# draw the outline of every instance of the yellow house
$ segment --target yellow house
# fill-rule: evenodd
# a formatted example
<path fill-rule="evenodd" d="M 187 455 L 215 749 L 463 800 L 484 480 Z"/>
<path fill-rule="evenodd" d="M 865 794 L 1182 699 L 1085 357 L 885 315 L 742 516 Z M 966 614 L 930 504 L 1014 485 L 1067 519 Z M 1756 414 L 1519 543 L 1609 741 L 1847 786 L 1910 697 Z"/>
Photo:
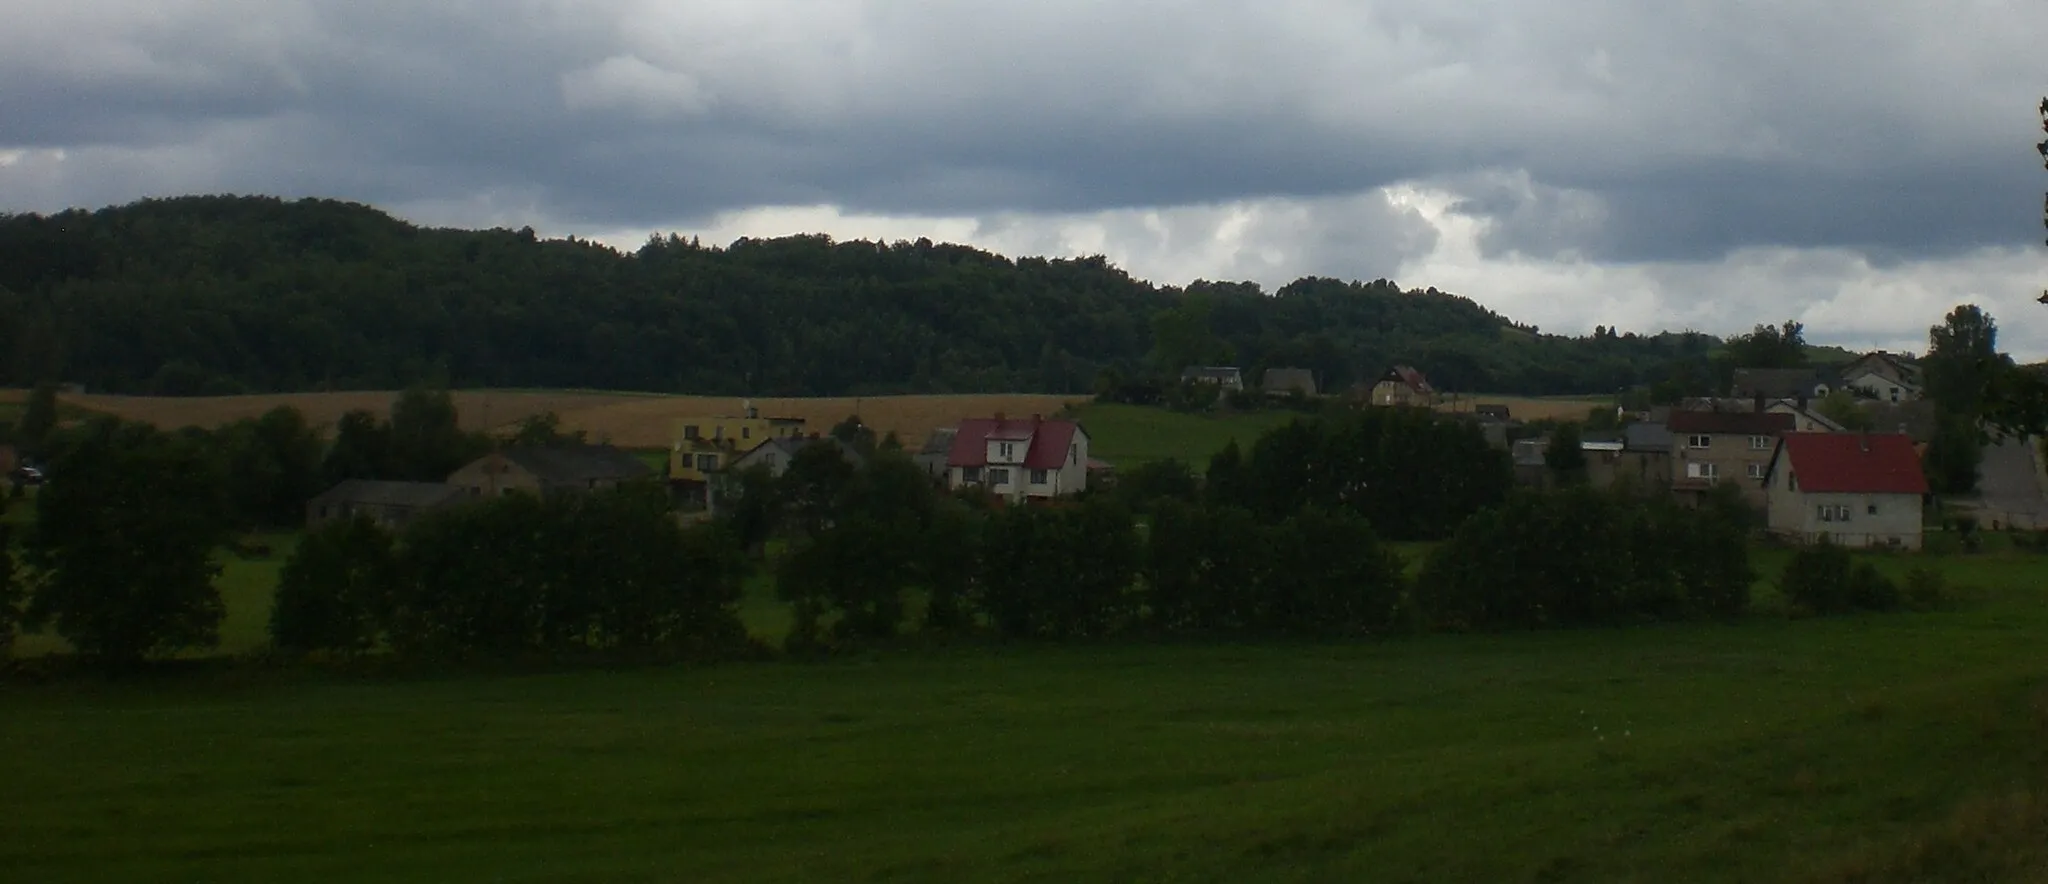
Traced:
<path fill-rule="evenodd" d="M 803 436 L 805 421 L 800 418 L 760 417 L 758 410 L 750 402 L 745 404 L 742 416 L 719 416 L 680 418 L 675 421 L 668 471 L 668 479 L 695 482 L 707 482 L 709 476 L 770 439 Z"/>

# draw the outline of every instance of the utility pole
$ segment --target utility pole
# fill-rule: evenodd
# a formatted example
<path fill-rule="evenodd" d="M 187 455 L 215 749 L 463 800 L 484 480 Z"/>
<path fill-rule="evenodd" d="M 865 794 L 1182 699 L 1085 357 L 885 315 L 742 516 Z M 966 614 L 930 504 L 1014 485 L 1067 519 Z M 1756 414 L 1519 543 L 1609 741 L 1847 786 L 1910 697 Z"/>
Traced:
<path fill-rule="evenodd" d="M 2042 122 L 2043 133 L 2048 133 L 2048 97 L 2044 97 L 2039 106 L 2039 112 Z M 2044 168 L 2048 170 L 2048 138 L 2037 144 L 2037 151 L 2042 155 Z M 2048 193 L 2044 193 L 2043 221 L 2044 227 L 2048 227 Z M 2048 304 L 2048 289 L 2044 289 L 2041 295 L 2037 300 L 2044 304 Z"/>

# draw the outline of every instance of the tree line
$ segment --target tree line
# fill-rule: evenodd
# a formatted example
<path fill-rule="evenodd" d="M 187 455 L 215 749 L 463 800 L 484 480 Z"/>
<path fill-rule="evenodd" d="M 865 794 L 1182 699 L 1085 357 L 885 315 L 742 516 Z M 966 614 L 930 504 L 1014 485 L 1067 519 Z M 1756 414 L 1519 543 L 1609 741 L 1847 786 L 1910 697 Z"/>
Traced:
<path fill-rule="evenodd" d="M 111 392 L 170 395 L 434 386 L 607 388 L 726 395 L 871 395 L 919 392 L 1089 392 L 1104 377 L 1169 377 L 1189 363 L 1225 362 L 1257 372 L 1272 365 L 1312 368 L 1326 389 L 1372 379 L 1394 362 L 1422 365 L 1447 389 L 1530 394 L 1604 392 L 1668 377 L 1676 364 L 1702 362 L 1717 341 L 1700 334 L 1624 335 L 1602 326 L 1591 336 L 1550 335 L 1498 315 L 1461 296 L 1393 284 L 1306 277 L 1269 292 L 1252 283 L 1205 281 L 1174 287 L 1136 279 L 1102 259 L 1008 258 L 966 246 L 917 242 L 838 242 L 821 235 L 741 240 L 719 247 L 665 235 L 626 252 L 583 240 L 543 240 L 530 231 L 422 229 L 365 206 L 329 200 L 210 196 L 149 200 L 110 208 L 0 217 L 0 387 L 60 379 Z"/>

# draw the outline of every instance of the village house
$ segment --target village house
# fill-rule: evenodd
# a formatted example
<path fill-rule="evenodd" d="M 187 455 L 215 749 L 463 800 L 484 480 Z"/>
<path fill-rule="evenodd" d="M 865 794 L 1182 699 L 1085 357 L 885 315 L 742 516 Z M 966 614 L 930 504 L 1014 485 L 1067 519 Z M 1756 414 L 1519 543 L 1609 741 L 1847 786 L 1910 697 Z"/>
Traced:
<path fill-rule="evenodd" d="M 1810 405 L 1802 405 L 1793 401 L 1777 400 L 1768 404 L 1763 411 L 1767 413 L 1790 415 L 1794 420 L 1793 432 L 1843 432 L 1846 428 L 1839 423 L 1821 414 Z"/>
<path fill-rule="evenodd" d="M 1269 397 L 1289 397 L 1298 394 L 1309 397 L 1318 396 L 1318 387 L 1313 372 L 1307 369 L 1295 368 L 1269 368 L 1264 373 L 1262 380 L 1262 390 Z"/>
<path fill-rule="evenodd" d="M 711 475 L 723 469 L 734 460 L 769 439 L 801 437 L 804 433 L 805 419 L 783 417 L 762 417 L 751 401 L 744 401 L 741 416 L 710 416 L 675 419 L 666 477 L 671 481 L 701 488 Z"/>
<path fill-rule="evenodd" d="M 1695 502 L 1718 483 L 1732 482 L 1742 489 L 1744 499 L 1759 510 L 1764 507 L 1763 480 L 1780 435 L 1793 432 L 1796 422 L 1792 415 L 1763 412 L 1726 412 L 1674 411 L 1667 424 L 1673 440 L 1671 486 L 1674 491 Z"/>
<path fill-rule="evenodd" d="M 1241 370 L 1237 367 L 1225 366 L 1186 366 L 1182 372 L 1181 379 L 1183 383 L 1211 384 L 1218 387 L 1225 392 L 1242 392 L 1245 388 Z"/>
<path fill-rule="evenodd" d="M 389 530 L 399 530 L 424 514 L 459 503 L 469 496 L 464 489 L 445 483 L 386 481 L 352 479 L 341 482 L 310 500 L 306 508 L 306 523 L 309 530 L 334 521 L 363 515 Z"/>
<path fill-rule="evenodd" d="M 1397 365 L 1390 368 L 1370 385 L 1368 399 L 1369 404 L 1379 406 L 1416 406 L 1427 407 L 1435 405 L 1438 399 L 1438 392 L 1419 369 L 1405 365 Z"/>
<path fill-rule="evenodd" d="M 1826 396 L 1834 387 L 1833 378 L 1819 370 L 1809 368 L 1775 369 L 1739 368 L 1734 371 L 1731 392 L 1733 398 L 1762 402 L 1781 400 L 1803 403 Z"/>
<path fill-rule="evenodd" d="M 1881 350 L 1866 354 L 1844 366 L 1840 372 L 1840 386 L 1864 398 L 1893 403 L 1909 401 L 1921 398 L 1924 384 L 1920 367 L 1887 352 Z"/>
<path fill-rule="evenodd" d="M 1036 414 L 1027 419 L 1007 419 L 999 413 L 994 419 L 968 419 L 956 426 L 948 459 L 948 488 L 955 489 L 978 486 L 1013 502 L 1047 499 L 1081 493 L 1087 488 L 1091 464 L 1088 433 L 1075 421 L 1060 419 L 1047 420 Z"/>
<path fill-rule="evenodd" d="M 1816 542 L 1824 535 L 1836 544 L 1855 547 L 1884 546 L 1919 549 L 1923 539 L 1923 504 L 1929 489 L 1911 440 L 1903 434 L 1797 433 L 1781 437 L 1767 470 L 1768 528 L 1773 534 L 1800 542 Z"/>
<path fill-rule="evenodd" d="M 448 478 L 448 484 L 461 488 L 469 497 L 494 497 L 521 491 L 537 494 L 584 492 L 614 488 L 623 483 L 652 477 L 652 469 L 635 456 L 608 445 L 580 445 L 555 447 L 512 447 L 490 453 L 456 471 Z"/>
<path fill-rule="evenodd" d="M 790 437 L 769 438 L 734 460 L 724 468 L 712 474 L 707 482 L 704 503 L 707 510 L 715 513 L 721 498 L 730 499 L 738 490 L 739 475 L 758 466 L 773 478 L 782 476 L 800 451 L 813 446 L 828 446 L 850 465 L 857 469 L 865 465 L 867 458 L 852 446 L 835 437 L 828 436 Z"/>
<path fill-rule="evenodd" d="M 1672 467 L 1673 435 L 1665 421 L 1636 421 L 1623 427 L 1622 448 L 1615 465 L 1616 479 L 1646 491 L 1669 491 L 1672 479 Z"/>

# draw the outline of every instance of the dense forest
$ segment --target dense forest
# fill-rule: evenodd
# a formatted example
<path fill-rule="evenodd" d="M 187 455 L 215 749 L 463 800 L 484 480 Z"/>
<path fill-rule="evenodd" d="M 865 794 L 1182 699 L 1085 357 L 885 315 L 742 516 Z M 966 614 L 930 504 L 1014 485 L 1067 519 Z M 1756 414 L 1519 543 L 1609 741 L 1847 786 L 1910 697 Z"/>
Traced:
<path fill-rule="evenodd" d="M 1103 377 L 1169 373 L 1190 362 L 1311 367 L 1329 389 L 1379 374 L 1391 362 L 1415 363 L 1443 389 L 1528 394 L 1611 392 L 1626 385 L 1695 375 L 1719 341 L 1699 334 L 1557 336 L 1513 322 L 1463 297 L 1393 284 L 1305 277 L 1270 293 L 1253 284 L 1199 281 L 1177 288 L 1136 279 L 1102 259 L 1007 258 L 967 246 L 914 242 L 837 242 L 823 235 L 741 240 L 720 248 L 669 235 L 627 253 L 589 241 L 542 239 L 530 231 L 419 228 L 367 206 L 328 200 L 208 196 L 153 200 L 99 210 L 0 216 L 0 386 L 61 379 L 99 391 L 173 395 L 401 387 L 420 382 L 467 387 L 576 387 L 733 395 L 866 395 L 913 392 L 1087 392 Z"/>

